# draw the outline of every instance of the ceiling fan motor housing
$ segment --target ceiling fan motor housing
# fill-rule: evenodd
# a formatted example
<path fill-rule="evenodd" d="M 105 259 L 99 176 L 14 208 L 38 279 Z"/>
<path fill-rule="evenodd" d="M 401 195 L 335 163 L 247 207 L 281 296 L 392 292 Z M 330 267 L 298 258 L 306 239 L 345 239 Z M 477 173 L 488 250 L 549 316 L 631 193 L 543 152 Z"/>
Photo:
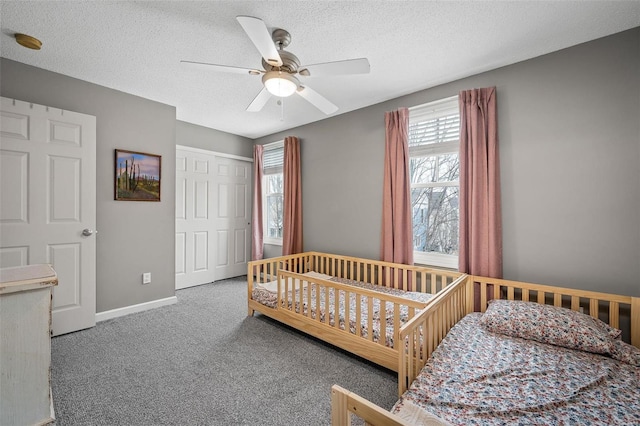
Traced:
<path fill-rule="evenodd" d="M 295 74 L 300 66 L 300 62 L 296 55 L 283 49 L 291 43 L 291 36 L 289 32 L 283 29 L 277 28 L 272 33 L 272 39 L 277 49 L 281 59 L 282 65 L 278 67 L 270 64 L 263 59 L 262 60 L 262 64 L 266 72 L 273 71 L 284 71 L 293 74 Z"/>
<path fill-rule="evenodd" d="M 296 55 L 288 51 L 280 50 L 279 52 L 283 65 L 279 67 L 277 66 L 273 66 L 262 59 L 262 65 L 266 71 L 278 70 L 285 71 L 292 74 L 297 72 L 300 66 L 300 62 Z"/>
<path fill-rule="evenodd" d="M 289 32 L 283 29 L 277 28 L 272 33 L 272 39 L 278 48 L 282 49 L 286 47 L 290 44 L 291 40 L 291 36 Z"/>

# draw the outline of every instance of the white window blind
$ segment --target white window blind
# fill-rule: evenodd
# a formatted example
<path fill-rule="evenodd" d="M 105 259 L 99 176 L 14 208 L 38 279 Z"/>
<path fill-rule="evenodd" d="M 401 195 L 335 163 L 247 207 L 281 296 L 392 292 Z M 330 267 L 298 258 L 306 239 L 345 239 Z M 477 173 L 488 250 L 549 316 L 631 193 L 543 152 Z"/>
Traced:
<path fill-rule="evenodd" d="M 409 142 L 408 140 L 410 156 L 423 155 L 432 155 L 445 152 L 457 151 L 459 144 L 459 133 L 460 121 L 458 101 L 458 97 L 456 96 L 411 108 L 410 109 Z"/>
<path fill-rule="evenodd" d="M 282 140 L 278 142 L 272 143 L 265 146 L 263 154 L 263 172 L 266 176 L 266 174 L 271 174 L 282 173 L 283 169 L 284 149 L 284 144 Z"/>

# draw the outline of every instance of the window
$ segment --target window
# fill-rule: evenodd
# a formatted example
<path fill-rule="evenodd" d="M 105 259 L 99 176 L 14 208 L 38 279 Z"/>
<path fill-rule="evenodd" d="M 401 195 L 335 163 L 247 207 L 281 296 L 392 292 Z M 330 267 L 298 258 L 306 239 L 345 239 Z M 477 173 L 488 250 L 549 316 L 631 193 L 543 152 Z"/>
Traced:
<path fill-rule="evenodd" d="M 262 192 L 263 190 L 263 240 L 264 244 L 282 245 L 283 219 L 283 182 L 284 141 L 280 141 L 264 146 Z"/>
<path fill-rule="evenodd" d="M 410 174 L 413 229 L 414 262 L 444 267 L 458 268 L 459 227 L 459 136 L 460 120 L 457 96 L 415 107 L 410 109 L 409 136 Z"/>

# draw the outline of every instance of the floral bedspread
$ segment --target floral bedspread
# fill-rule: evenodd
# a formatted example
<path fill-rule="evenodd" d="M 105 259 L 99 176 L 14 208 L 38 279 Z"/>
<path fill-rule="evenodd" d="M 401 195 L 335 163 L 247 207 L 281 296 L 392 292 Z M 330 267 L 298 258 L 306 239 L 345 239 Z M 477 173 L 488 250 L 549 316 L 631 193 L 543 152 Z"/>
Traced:
<path fill-rule="evenodd" d="M 564 348 L 489 332 L 478 323 L 482 314 L 474 313 L 468 315 L 455 325 L 434 353 L 410 388 L 395 405 L 391 412 L 401 412 L 405 401 L 410 401 L 452 424 L 479 425 L 515 424 L 520 425 L 640 425 L 640 368 L 614 360 L 606 356 Z"/>
<path fill-rule="evenodd" d="M 307 300 L 307 291 L 305 286 L 302 291 L 302 304 L 303 314 L 307 315 L 309 309 L 311 309 L 311 317 L 315 319 L 319 313 L 321 322 L 325 321 L 326 310 L 329 310 L 329 325 L 334 326 L 336 314 L 334 289 L 329 287 L 329 301 L 325 304 L 325 287 L 319 286 L 319 292 L 315 283 L 310 283 L 311 289 L 311 300 Z M 426 302 L 434 296 L 431 294 L 405 291 L 397 289 L 383 287 L 361 282 L 333 277 L 331 281 L 337 282 L 378 292 L 384 294 L 388 294 L 420 302 Z M 385 302 L 385 314 L 386 320 L 385 345 L 393 349 L 394 321 L 394 304 L 390 302 Z M 272 308 L 277 308 L 277 292 L 271 292 L 255 286 L 251 297 L 258 302 Z M 373 342 L 380 342 L 381 300 L 373 298 L 372 320 L 373 336 Z M 365 338 L 369 337 L 368 322 L 368 297 L 361 295 L 361 308 L 360 325 L 361 335 Z M 349 329 L 352 334 L 356 334 L 356 295 L 349 292 Z M 345 291 L 339 290 L 339 306 L 338 311 L 339 327 L 345 330 L 345 314 L 346 304 Z M 288 305 L 290 309 L 295 299 L 295 311 L 300 314 L 300 294 L 299 285 L 294 292 L 288 291 Z M 407 322 L 409 309 L 406 305 L 400 305 L 400 326 Z M 320 302 L 320 313 L 316 312 L 316 300 L 319 294 Z M 416 314 L 420 311 L 416 308 Z"/>

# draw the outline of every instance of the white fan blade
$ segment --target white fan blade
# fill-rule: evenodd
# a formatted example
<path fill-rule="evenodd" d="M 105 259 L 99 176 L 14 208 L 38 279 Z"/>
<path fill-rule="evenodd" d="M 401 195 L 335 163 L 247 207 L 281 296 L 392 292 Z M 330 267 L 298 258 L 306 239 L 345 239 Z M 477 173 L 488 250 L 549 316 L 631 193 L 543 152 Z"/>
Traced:
<path fill-rule="evenodd" d="M 266 62 L 274 66 L 281 66 L 283 63 L 264 21 L 258 18 L 247 16 L 237 16 L 236 18 L 260 53 Z"/>
<path fill-rule="evenodd" d="M 313 77 L 320 76 L 345 75 L 354 74 L 365 74 L 370 72 L 370 65 L 367 58 L 360 58 L 358 59 L 346 60 L 308 65 L 301 67 L 299 74 L 305 76 L 309 76 Z"/>
<path fill-rule="evenodd" d="M 307 86 L 300 86 L 297 92 L 298 94 L 317 108 L 326 114 L 329 115 L 337 111 L 338 107 L 321 95 Z"/>
<path fill-rule="evenodd" d="M 214 64 L 199 62 L 181 60 L 180 63 L 184 64 L 193 68 L 199 68 L 210 71 L 223 72 L 241 74 L 260 75 L 261 71 L 254 69 L 245 68 L 229 66 Z"/>
<path fill-rule="evenodd" d="M 245 111 L 252 112 L 256 112 L 260 111 L 271 97 L 271 94 L 264 87 L 250 104 Z"/>

